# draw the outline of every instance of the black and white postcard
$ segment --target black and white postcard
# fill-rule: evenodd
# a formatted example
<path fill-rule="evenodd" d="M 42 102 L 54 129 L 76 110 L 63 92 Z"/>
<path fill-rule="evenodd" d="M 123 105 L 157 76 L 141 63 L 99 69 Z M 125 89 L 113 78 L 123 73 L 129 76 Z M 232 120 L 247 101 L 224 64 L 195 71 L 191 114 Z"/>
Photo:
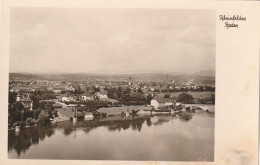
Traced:
<path fill-rule="evenodd" d="M 165 2 L 143 3 L 115 1 L 107 2 L 77 1 L 27 3 L 12 1 L 3 3 L 1 56 L 3 60 L 1 70 L 3 77 L 1 81 L 1 104 L 2 108 L 1 127 L 5 135 L 1 144 L 1 160 L 3 164 L 40 163 L 46 161 L 50 164 L 61 163 L 65 161 L 72 163 L 112 163 L 161 164 L 187 164 L 192 163 L 244 165 L 257 164 L 258 156 L 259 48 L 260 33 L 259 6 L 254 2 L 203 2 L 195 1 L 188 3 Z"/>

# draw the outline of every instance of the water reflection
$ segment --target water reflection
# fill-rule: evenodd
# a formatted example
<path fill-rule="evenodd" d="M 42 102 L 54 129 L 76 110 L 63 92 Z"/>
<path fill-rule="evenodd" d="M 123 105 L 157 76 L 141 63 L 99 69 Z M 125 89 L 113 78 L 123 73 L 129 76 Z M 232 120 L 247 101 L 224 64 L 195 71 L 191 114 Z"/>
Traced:
<path fill-rule="evenodd" d="M 95 118 L 94 120 L 84 121 L 79 121 L 75 123 L 69 121 L 53 124 L 46 126 L 40 126 L 36 127 L 24 128 L 18 133 L 12 130 L 9 131 L 8 136 L 8 151 L 11 153 L 17 153 L 18 159 L 22 153 L 26 153 L 28 149 L 29 150 L 31 146 L 38 146 L 44 141 L 57 133 L 57 137 L 64 138 L 61 136 L 67 137 L 71 140 L 70 143 L 79 144 L 77 143 L 83 144 L 87 141 L 80 139 L 77 142 L 77 134 L 88 134 L 93 131 L 95 135 L 108 135 L 104 129 L 111 133 L 115 133 L 118 135 L 112 135 L 119 139 L 126 136 L 120 133 L 132 131 L 138 134 L 143 131 L 142 138 L 145 139 L 149 136 L 148 128 L 153 127 L 156 127 L 151 131 L 155 131 L 159 139 L 162 134 L 166 133 L 162 131 L 160 131 L 161 127 L 168 128 L 165 130 L 171 129 L 182 130 L 183 125 L 186 129 L 193 129 L 194 124 L 191 123 L 189 127 L 186 127 L 186 123 L 192 119 L 193 114 L 189 114 L 189 117 L 182 118 L 182 114 L 177 114 L 180 116 L 174 115 L 165 115 L 143 116 L 132 116 L 126 117 L 118 116 L 114 116 L 103 118 Z M 168 132 L 171 136 L 164 137 L 170 140 L 174 137 L 177 139 L 183 139 L 186 137 L 178 138 L 181 136 L 175 131 Z M 204 121 L 198 120 L 192 121 L 196 123 L 199 121 L 204 127 Z M 209 116 L 206 112 L 201 114 L 202 117 Z M 188 135 L 187 138 L 194 138 L 195 135 Z M 101 127 L 103 131 L 102 133 L 93 130 L 100 130 Z M 94 145 L 87 143 L 93 148 L 98 147 Z M 167 143 L 162 141 L 156 141 L 156 143 Z M 144 142 L 142 147 L 148 147 Z M 177 121 L 177 122 L 174 128 L 174 122 Z M 153 133 L 154 138 L 152 139 L 157 139 Z M 107 137 L 106 140 L 112 140 Z M 211 139 L 212 135 L 208 134 Z M 208 118 L 205 122 L 208 122 Z M 182 133 L 186 133 L 185 131 Z"/>
<path fill-rule="evenodd" d="M 46 137 L 51 137 L 54 133 L 56 129 L 62 129 L 65 136 L 68 136 L 74 132 L 78 129 L 82 129 L 86 134 L 92 130 L 98 127 L 106 127 L 110 131 L 120 131 L 129 129 L 140 132 L 144 123 L 149 127 L 153 125 L 160 125 L 164 122 L 169 122 L 172 118 L 172 116 L 160 115 L 162 116 L 132 116 L 127 118 L 120 116 L 116 116 L 104 118 L 100 118 L 89 121 L 79 121 L 78 123 L 66 122 L 59 123 L 55 124 L 51 124 L 46 126 L 42 126 L 26 128 L 19 132 L 17 132 L 10 130 L 8 134 L 8 151 L 15 150 L 19 158 L 21 152 L 25 152 L 33 145 L 38 145 L 39 141 L 44 141 Z"/>
<path fill-rule="evenodd" d="M 13 150 L 15 150 L 19 158 L 21 152 L 25 152 L 26 150 L 30 148 L 31 145 L 38 145 L 39 142 L 44 140 L 46 137 L 50 137 L 55 134 L 51 124 L 48 126 L 43 126 L 27 128 L 20 132 L 9 131 L 8 134 L 8 151 Z"/>
<path fill-rule="evenodd" d="M 170 115 L 166 116 L 160 115 L 162 116 L 131 116 L 129 117 L 115 116 L 104 118 L 98 118 L 93 120 L 87 121 L 79 121 L 76 125 L 72 125 L 71 122 L 66 122 L 55 125 L 54 126 L 58 128 L 64 128 L 64 135 L 70 135 L 75 129 L 75 127 L 84 130 L 85 133 L 89 133 L 92 130 L 98 127 L 105 127 L 110 131 L 117 131 L 126 130 L 130 128 L 132 130 L 140 132 L 142 130 L 142 126 L 145 122 L 148 126 L 155 125 L 159 125 L 163 123 L 163 122 L 167 122 L 171 120 L 172 118 Z M 155 119 L 153 123 L 151 119 L 151 118 Z"/>

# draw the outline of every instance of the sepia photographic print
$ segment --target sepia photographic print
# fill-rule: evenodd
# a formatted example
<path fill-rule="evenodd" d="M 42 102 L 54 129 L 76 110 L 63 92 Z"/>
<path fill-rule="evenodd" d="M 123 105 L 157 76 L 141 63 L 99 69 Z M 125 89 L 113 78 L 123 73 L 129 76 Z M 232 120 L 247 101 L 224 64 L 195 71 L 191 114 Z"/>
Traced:
<path fill-rule="evenodd" d="M 44 159 L 99 160 L 174 161 L 214 161 L 215 103 L 216 31 L 216 11 L 201 9 L 156 9 L 134 8 L 67 8 L 29 7 L 11 7 L 10 12 L 10 43 L 8 105 L 8 159 Z"/>

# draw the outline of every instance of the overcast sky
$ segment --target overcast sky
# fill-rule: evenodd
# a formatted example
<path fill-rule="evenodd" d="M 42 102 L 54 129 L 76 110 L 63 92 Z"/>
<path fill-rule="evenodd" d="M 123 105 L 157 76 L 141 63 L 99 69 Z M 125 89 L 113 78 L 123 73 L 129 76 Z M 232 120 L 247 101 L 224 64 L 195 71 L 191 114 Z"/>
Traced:
<path fill-rule="evenodd" d="M 11 13 L 11 30 L 10 34 L 11 38 L 10 49 L 10 72 L 31 72 L 35 73 L 40 72 L 83 72 L 87 73 L 92 72 L 134 73 L 141 72 L 165 72 L 169 73 L 182 72 L 190 73 L 198 71 L 211 69 L 215 70 L 215 47 L 216 41 L 215 14 L 215 10 L 184 10 L 162 9 L 97 9 L 41 8 L 12 8 Z"/>

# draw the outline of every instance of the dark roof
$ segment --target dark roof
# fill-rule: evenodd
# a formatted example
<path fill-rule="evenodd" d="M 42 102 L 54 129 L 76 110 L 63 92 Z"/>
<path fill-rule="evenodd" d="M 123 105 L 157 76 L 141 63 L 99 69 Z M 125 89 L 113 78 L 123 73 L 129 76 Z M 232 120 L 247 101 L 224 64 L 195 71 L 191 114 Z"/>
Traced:
<path fill-rule="evenodd" d="M 32 101 L 29 97 L 25 97 L 25 98 L 20 99 L 20 101 L 25 102 L 31 102 Z"/>

